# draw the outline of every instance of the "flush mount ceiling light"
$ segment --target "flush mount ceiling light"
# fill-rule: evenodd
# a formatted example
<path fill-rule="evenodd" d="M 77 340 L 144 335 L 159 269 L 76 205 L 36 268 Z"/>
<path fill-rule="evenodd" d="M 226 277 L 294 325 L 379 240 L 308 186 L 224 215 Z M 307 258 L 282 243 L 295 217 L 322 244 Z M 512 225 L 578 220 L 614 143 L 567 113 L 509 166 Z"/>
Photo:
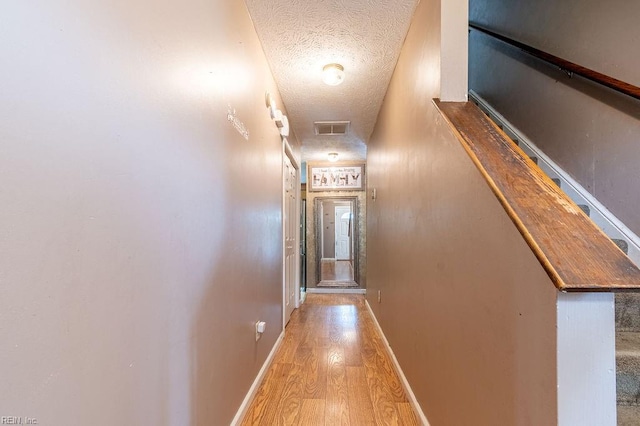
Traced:
<path fill-rule="evenodd" d="M 336 162 L 338 159 L 338 155 L 340 155 L 336 152 L 331 152 L 329 153 L 328 154 L 328 160 L 331 162 Z"/>
<path fill-rule="evenodd" d="M 333 63 L 323 66 L 323 81 L 328 85 L 335 86 L 341 84 L 344 80 L 345 77 L 344 68 L 341 64 Z"/>

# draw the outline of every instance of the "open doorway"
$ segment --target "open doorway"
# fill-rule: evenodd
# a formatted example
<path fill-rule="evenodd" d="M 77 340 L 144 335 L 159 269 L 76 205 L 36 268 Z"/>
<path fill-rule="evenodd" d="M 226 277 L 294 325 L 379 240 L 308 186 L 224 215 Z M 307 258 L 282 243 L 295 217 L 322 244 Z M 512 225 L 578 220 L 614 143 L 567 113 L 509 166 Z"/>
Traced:
<path fill-rule="evenodd" d="M 358 286 L 358 254 L 357 197 L 323 197 L 315 199 L 316 239 L 318 255 L 316 269 L 318 287 L 327 287 L 342 288 Z"/>

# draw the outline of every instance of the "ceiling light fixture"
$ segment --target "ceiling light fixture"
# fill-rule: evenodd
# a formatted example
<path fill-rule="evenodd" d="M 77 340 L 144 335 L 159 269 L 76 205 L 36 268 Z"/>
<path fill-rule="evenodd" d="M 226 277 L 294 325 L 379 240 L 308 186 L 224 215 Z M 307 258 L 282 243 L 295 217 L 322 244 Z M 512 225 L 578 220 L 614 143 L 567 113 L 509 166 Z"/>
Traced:
<path fill-rule="evenodd" d="M 328 154 L 328 160 L 331 162 L 336 162 L 338 159 L 338 155 L 340 155 L 336 152 L 331 152 L 329 153 Z"/>
<path fill-rule="evenodd" d="M 335 86 L 341 84 L 344 80 L 345 77 L 344 68 L 341 64 L 333 63 L 323 66 L 323 81 L 328 85 Z"/>

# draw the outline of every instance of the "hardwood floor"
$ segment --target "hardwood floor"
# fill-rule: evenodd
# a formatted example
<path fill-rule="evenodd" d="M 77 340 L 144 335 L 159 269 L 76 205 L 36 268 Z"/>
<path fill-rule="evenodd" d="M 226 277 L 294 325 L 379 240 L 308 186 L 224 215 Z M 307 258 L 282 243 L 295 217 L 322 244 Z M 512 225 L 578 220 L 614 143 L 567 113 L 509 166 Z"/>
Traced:
<path fill-rule="evenodd" d="M 354 281 L 354 271 L 351 262 L 347 260 L 322 260 L 321 265 L 321 281 Z"/>
<path fill-rule="evenodd" d="M 419 425 L 379 334 L 364 302 L 364 296 L 348 294 L 308 294 L 305 304 L 294 312 L 286 329 L 285 337 L 243 421 L 243 425 L 408 425 Z"/>

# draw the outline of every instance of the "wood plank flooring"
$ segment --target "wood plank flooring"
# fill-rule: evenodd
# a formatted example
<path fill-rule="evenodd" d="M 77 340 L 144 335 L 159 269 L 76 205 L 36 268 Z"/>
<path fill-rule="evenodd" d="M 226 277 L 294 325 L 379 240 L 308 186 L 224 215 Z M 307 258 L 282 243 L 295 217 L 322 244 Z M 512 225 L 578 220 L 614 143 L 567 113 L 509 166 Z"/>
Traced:
<path fill-rule="evenodd" d="M 286 329 L 285 337 L 243 421 L 242 425 L 328 425 L 419 425 L 385 348 L 384 344 L 365 305 L 363 295 L 339 294 L 310 294 L 303 305 L 294 312 Z"/>
<path fill-rule="evenodd" d="M 353 268 L 350 261 L 346 260 L 322 260 L 321 265 L 321 281 L 354 281 L 354 275 Z"/>

